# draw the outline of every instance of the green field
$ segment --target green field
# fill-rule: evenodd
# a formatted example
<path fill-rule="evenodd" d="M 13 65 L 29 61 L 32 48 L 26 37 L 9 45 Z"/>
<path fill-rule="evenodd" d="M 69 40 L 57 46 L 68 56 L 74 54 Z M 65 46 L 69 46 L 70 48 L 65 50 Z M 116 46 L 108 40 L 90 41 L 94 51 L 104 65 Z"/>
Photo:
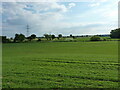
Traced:
<path fill-rule="evenodd" d="M 20 43 L 15 43 L 3 44 L 3 88 L 118 88 L 118 42 L 116 41 L 101 41 L 99 42 L 50 42 Z"/>

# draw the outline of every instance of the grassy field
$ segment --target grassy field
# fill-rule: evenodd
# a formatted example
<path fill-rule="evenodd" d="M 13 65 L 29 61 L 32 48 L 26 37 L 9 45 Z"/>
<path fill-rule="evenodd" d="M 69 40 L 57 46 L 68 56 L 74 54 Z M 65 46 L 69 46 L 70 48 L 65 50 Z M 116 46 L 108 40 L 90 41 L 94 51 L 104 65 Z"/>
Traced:
<path fill-rule="evenodd" d="M 118 88 L 118 42 L 116 41 L 101 41 L 99 42 L 48 42 L 28 43 L 15 43 L 3 44 L 3 88 Z"/>

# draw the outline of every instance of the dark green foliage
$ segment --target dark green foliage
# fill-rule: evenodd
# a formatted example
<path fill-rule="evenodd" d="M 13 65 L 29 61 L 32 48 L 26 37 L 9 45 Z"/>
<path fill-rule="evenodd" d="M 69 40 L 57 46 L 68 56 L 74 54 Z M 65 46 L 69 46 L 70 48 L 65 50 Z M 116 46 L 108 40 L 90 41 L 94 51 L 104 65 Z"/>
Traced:
<path fill-rule="evenodd" d="M 55 39 L 55 35 L 52 35 L 52 39 Z"/>
<path fill-rule="evenodd" d="M 71 33 L 70 36 L 71 37 L 73 37 Z"/>
<path fill-rule="evenodd" d="M 96 36 L 92 36 L 90 39 L 90 41 L 101 41 L 101 38 L 100 37 L 95 35 Z"/>
<path fill-rule="evenodd" d="M 73 36 L 71 37 L 74 39 L 77 37 Z"/>
<path fill-rule="evenodd" d="M 44 35 L 47 40 L 49 39 L 49 35 L 48 34 L 44 34 Z"/>
<path fill-rule="evenodd" d="M 30 39 L 35 39 L 36 37 L 35 33 L 34 35 L 33 33 L 30 37 L 32 38 Z"/>
<path fill-rule="evenodd" d="M 103 41 L 107 41 L 108 40 L 104 38 Z"/>
<path fill-rule="evenodd" d="M 59 34 L 58 37 L 61 38 L 62 38 L 62 34 Z"/>
<path fill-rule="evenodd" d="M 111 38 L 120 38 L 120 28 L 113 30 L 111 30 L 110 35 Z"/>
<path fill-rule="evenodd" d="M 10 42 L 9 38 L 8 40 L 6 36 L 2 36 L 2 43 L 9 43 Z"/>
<path fill-rule="evenodd" d="M 52 34 L 48 35 L 50 34 L 44 34 L 45 38 L 48 40 L 53 40 L 55 37 L 55 35 L 50 35 Z"/>
<path fill-rule="evenodd" d="M 62 39 L 62 34 L 59 34 L 57 38 L 59 40 L 61 37 Z"/>
<path fill-rule="evenodd" d="M 59 40 L 59 37 L 56 38 Z"/>
<path fill-rule="evenodd" d="M 15 34 L 14 42 L 23 42 L 25 39 L 25 35 L 21 34 Z"/>
<path fill-rule="evenodd" d="M 30 42 L 32 40 L 30 36 L 26 38 L 29 40 Z"/>
<path fill-rule="evenodd" d="M 74 39 L 77 38 L 71 34 L 70 33 L 70 37 Z"/>
<path fill-rule="evenodd" d="M 37 41 L 39 41 L 37 42 L 41 41 L 40 37 Z"/>
<path fill-rule="evenodd" d="M 31 40 L 36 38 L 36 36 L 37 35 L 33 34 L 30 36 L 26 38 L 29 39 L 30 42 Z"/>
<path fill-rule="evenodd" d="M 50 35 L 52 34 L 48 35 L 49 40 L 52 40 L 52 35 Z"/>

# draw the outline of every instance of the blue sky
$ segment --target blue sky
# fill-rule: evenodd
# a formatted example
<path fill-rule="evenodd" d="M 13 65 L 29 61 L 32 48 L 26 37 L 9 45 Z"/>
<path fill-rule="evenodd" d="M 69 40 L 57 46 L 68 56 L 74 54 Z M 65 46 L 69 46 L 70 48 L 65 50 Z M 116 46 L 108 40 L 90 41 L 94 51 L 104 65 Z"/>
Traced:
<path fill-rule="evenodd" d="M 35 34 L 38 36 L 44 36 L 42 35 L 46 33 L 50 34 L 49 33 L 57 35 L 61 33 L 61 34 L 66 35 L 71 35 L 69 34 L 78 35 L 84 35 L 89 34 L 87 35 L 100 34 L 109 34 L 112 28 L 113 29 L 114 29 L 118 27 L 118 0 L 105 0 L 102 2 L 99 1 L 95 2 L 50 2 L 38 2 L 40 3 L 32 2 L 6 2 L 2 3 L 2 7 L 0 8 L 0 12 L 2 15 L 2 29 L 3 35 L 5 35 L 9 37 L 15 37 L 13 36 L 17 33 L 22 33 L 26 35 L 26 25 L 28 24 L 30 27 L 29 34 Z"/>

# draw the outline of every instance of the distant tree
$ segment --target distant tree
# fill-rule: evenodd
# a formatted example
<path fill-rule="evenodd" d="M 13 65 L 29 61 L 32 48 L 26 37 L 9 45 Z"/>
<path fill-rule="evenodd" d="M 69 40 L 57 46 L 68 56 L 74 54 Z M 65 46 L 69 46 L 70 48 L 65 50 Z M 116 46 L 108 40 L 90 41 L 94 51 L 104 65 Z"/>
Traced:
<path fill-rule="evenodd" d="M 36 41 L 40 42 L 42 40 L 40 38 Z"/>
<path fill-rule="evenodd" d="M 13 40 L 12 36 L 10 39 L 11 40 Z"/>
<path fill-rule="evenodd" d="M 88 35 L 85 35 L 85 37 L 88 37 Z"/>
<path fill-rule="evenodd" d="M 53 35 L 49 34 L 51 35 L 45 34 L 44 35 L 47 40 L 51 40 L 55 38 L 55 35 Z"/>
<path fill-rule="evenodd" d="M 120 38 L 120 28 L 113 30 L 111 30 L 110 35 L 111 38 Z"/>
<path fill-rule="evenodd" d="M 30 37 L 32 38 L 30 39 L 35 39 L 36 37 L 35 33 L 34 35 L 33 33 Z"/>
<path fill-rule="evenodd" d="M 71 34 L 70 33 L 70 37 L 74 39 L 77 38 Z"/>
<path fill-rule="evenodd" d="M 53 40 L 55 37 L 55 35 L 50 36 L 52 37 Z"/>
<path fill-rule="evenodd" d="M 100 41 L 102 39 L 100 37 L 95 35 L 96 36 L 92 36 L 90 39 L 90 41 Z"/>
<path fill-rule="evenodd" d="M 15 34 L 14 42 L 17 42 L 19 39 L 19 34 Z"/>
<path fill-rule="evenodd" d="M 7 43 L 11 41 L 9 39 L 8 40 L 6 36 L 2 36 L 2 43 Z"/>
<path fill-rule="evenodd" d="M 107 41 L 108 40 L 104 38 L 103 41 Z"/>
<path fill-rule="evenodd" d="M 73 36 L 72 35 L 73 39 L 74 39 L 77 37 Z"/>
<path fill-rule="evenodd" d="M 32 39 L 30 36 L 26 38 L 29 40 L 30 42 Z"/>
<path fill-rule="evenodd" d="M 21 43 L 24 39 L 25 41 L 25 35 L 21 34 L 19 36 L 19 40 Z"/>
<path fill-rule="evenodd" d="M 25 35 L 21 34 L 15 34 L 14 42 L 23 42 L 24 39 L 25 41 Z"/>
<path fill-rule="evenodd" d="M 71 37 L 73 37 L 71 33 L 70 36 Z"/>
<path fill-rule="evenodd" d="M 5 43 L 7 38 L 5 37 L 7 36 L 2 36 L 2 42 Z"/>
<path fill-rule="evenodd" d="M 49 35 L 48 34 L 44 34 L 44 35 L 47 40 L 49 39 Z"/>
<path fill-rule="evenodd" d="M 59 37 L 56 38 L 59 40 Z"/>
<path fill-rule="evenodd" d="M 36 36 L 37 35 L 33 34 L 30 36 L 26 38 L 30 41 L 31 41 L 31 40 L 36 38 Z"/>
<path fill-rule="evenodd" d="M 62 38 L 62 34 L 59 34 L 58 37 L 61 38 Z"/>
<path fill-rule="evenodd" d="M 50 35 L 52 34 L 48 35 L 49 40 L 52 40 L 52 35 Z"/>

